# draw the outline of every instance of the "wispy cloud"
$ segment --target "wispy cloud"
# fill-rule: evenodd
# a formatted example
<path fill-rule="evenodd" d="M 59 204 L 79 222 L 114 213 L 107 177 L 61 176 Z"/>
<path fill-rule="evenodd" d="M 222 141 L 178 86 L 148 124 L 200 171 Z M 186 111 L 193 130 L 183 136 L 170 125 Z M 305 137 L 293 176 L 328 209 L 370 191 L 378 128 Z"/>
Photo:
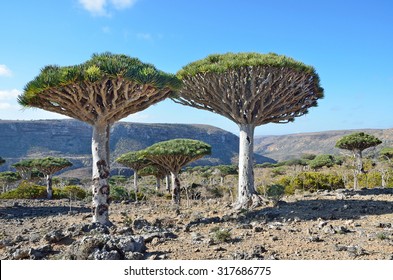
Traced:
<path fill-rule="evenodd" d="M 2 64 L 0 64 L 0 76 L 9 77 L 11 77 L 12 76 L 12 72 L 6 65 Z"/>
<path fill-rule="evenodd" d="M 116 9 L 120 10 L 131 7 L 132 6 L 136 3 L 137 0 L 111 0 L 111 1 L 113 5 Z"/>
<path fill-rule="evenodd" d="M 152 41 L 153 39 L 153 38 L 152 34 L 148 33 L 137 33 L 136 35 L 138 39 L 140 39 L 148 41 Z"/>
<path fill-rule="evenodd" d="M 18 95 L 20 95 L 22 93 L 21 91 L 16 89 L 11 89 L 13 90 L 0 90 L 0 100 L 9 100 L 16 99 Z"/>
<path fill-rule="evenodd" d="M 20 107 L 16 105 L 16 101 L 18 94 L 19 96 L 22 92 L 21 91 L 16 89 L 11 89 L 13 90 L 0 90 L 0 110 L 15 109 L 19 108 Z"/>
<path fill-rule="evenodd" d="M 121 10 L 132 7 L 136 2 L 138 0 L 79 0 L 79 2 L 82 6 L 82 7 L 93 15 L 96 16 L 110 16 L 109 9 L 113 8 L 117 10 Z"/>

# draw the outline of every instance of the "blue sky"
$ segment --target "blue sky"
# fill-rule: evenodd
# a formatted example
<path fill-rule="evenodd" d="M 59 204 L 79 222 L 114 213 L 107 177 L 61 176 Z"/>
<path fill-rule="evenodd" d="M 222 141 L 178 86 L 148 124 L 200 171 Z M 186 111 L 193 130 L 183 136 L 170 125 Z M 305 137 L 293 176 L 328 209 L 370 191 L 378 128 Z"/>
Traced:
<path fill-rule="evenodd" d="M 321 78 L 321 83 L 325 90 L 325 98 L 319 102 L 319 106 L 311 109 L 308 115 L 298 118 L 292 124 L 269 124 L 256 128 L 256 135 L 284 134 L 342 129 L 393 128 L 392 106 L 393 102 L 393 1 L 387 0 L 339 1 L 291 0 L 274 1 L 254 0 L 89 0 L 14 0 L 1 2 L 0 8 L 0 119 L 18 119 L 22 120 L 64 118 L 63 116 L 35 109 L 22 110 L 16 101 L 16 96 L 22 92 L 24 85 L 36 76 L 42 67 L 49 64 L 68 65 L 79 64 L 90 58 L 91 54 L 107 51 L 126 54 L 153 64 L 163 71 L 175 73 L 185 65 L 213 53 L 240 52 L 273 52 L 286 55 L 315 67 Z M 151 123 L 198 123 L 214 125 L 237 134 L 238 128 L 234 123 L 219 115 L 179 105 L 167 100 L 125 119 L 129 121 Z"/>

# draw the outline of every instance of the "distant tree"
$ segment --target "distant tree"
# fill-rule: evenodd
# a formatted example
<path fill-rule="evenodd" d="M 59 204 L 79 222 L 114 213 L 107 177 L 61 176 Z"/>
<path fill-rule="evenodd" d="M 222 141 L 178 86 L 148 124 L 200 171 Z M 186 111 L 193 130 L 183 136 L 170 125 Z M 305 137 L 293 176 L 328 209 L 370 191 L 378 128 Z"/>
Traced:
<path fill-rule="evenodd" d="M 382 149 L 381 149 L 379 153 L 380 160 L 378 164 L 378 169 L 381 174 L 381 181 L 382 187 L 386 187 L 390 176 L 389 177 L 391 168 L 392 169 L 393 149 L 392 147 L 386 147 Z"/>
<path fill-rule="evenodd" d="M 239 179 L 237 208 L 246 208 L 259 203 L 261 199 L 257 194 L 254 185 L 253 159 L 254 135 L 255 127 L 269 123 L 285 123 L 292 122 L 295 118 L 306 114 L 309 108 L 317 105 L 317 100 L 323 97 L 323 90 L 320 86 L 318 76 L 314 68 L 306 65 L 291 58 L 271 53 L 267 54 L 251 53 L 229 53 L 221 55 L 211 55 L 204 59 L 188 64 L 176 74 L 183 82 L 183 86 L 173 98 L 175 102 L 200 109 L 207 110 L 224 116 L 238 124 L 240 130 L 239 155 Z"/>
<path fill-rule="evenodd" d="M 163 166 L 156 164 L 149 164 L 149 165 L 140 170 L 139 173 L 142 176 L 147 176 L 151 175 L 155 177 L 156 179 L 156 190 L 159 190 L 161 185 L 161 180 L 167 176 L 168 172 Z"/>
<path fill-rule="evenodd" d="M 53 195 L 52 184 L 52 178 L 54 174 L 68 167 L 72 166 L 72 163 L 66 159 L 62 158 L 46 157 L 47 158 L 34 159 L 32 162 L 33 167 L 44 174 L 46 178 L 47 190 L 47 197 L 48 199 L 52 199 Z"/>
<path fill-rule="evenodd" d="M 340 164 L 340 161 L 333 156 L 334 155 L 327 154 L 323 154 L 321 155 L 317 155 L 313 160 L 309 161 L 309 166 L 313 169 L 319 169 L 323 167 L 331 167 L 335 165 L 336 164 Z"/>
<path fill-rule="evenodd" d="M 22 160 L 12 165 L 17 171 L 24 180 L 30 180 L 32 175 L 33 167 L 34 169 L 33 163 L 33 159 L 24 159 L 26 160 Z"/>
<path fill-rule="evenodd" d="M 180 86 L 179 80 L 174 76 L 158 70 L 152 65 L 143 63 L 139 60 L 125 55 L 119 55 L 108 53 L 94 54 L 91 59 L 82 64 L 72 66 L 60 67 L 55 65 L 44 67 L 39 75 L 25 86 L 24 92 L 18 98 L 19 103 L 25 107 L 34 107 L 68 116 L 90 124 L 93 128 L 92 145 L 92 186 L 93 222 L 110 225 L 109 216 L 109 196 L 110 188 L 107 181 L 110 174 L 109 157 L 109 140 L 110 126 L 117 121 L 129 115 L 143 110 L 167 97 Z"/>
<path fill-rule="evenodd" d="M 379 154 L 381 158 L 390 162 L 393 158 L 393 147 L 385 147 L 380 150 Z"/>
<path fill-rule="evenodd" d="M 134 171 L 134 188 L 136 196 L 135 196 L 137 200 L 137 193 L 139 192 L 138 185 L 138 171 L 143 168 L 150 164 L 151 162 L 140 153 L 142 152 L 137 151 L 134 151 L 123 154 L 118 159 L 117 157 L 116 162 L 117 162 L 127 167 L 128 167 Z"/>
<path fill-rule="evenodd" d="M 312 160 L 317 156 L 314 154 L 303 154 L 301 157 L 302 160 Z"/>
<path fill-rule="evenodd" d="M 337 141 L 336 146 L 337 148 L 344 149 L 351 151 L 353 155 L 355 160 L 354 179 L 354 189 L 358 189 L 358 174 L 365 173 L 363 166 L 362 153 L 365 149 L 376 146 L 382 143 L 382 141 L 376 137 L 362 132 L 357 132 L 359 133 L 354 133 L 343 137 Z"/>
<path fill-rule="evenodd" d="M 109 180 L 108 180 L 111 185 L 125 184 L 127 182 L 127 178 L 123 175 L 113 175 L 115 176 L 111 176 Z"/>
<path fill-rule="evenodd" d="M 4 171 L 6 172 L 0 172 L 0 183 L 2 183 L 3 187 L 3 192 L 6 192 L 8 189 L 9 184 L 10 184 L 17 181 L 21 179 L 20 175 L 18 173 L 9 171 Z"/>
<path fill-rule="evenodd" d="M 201 141 L 188 139 L 175 139 L 157 143 L 141 151 L 146 158 L 168 170 L 171 174 L 172 184 L 172 201 L 176 204 L 180 205 L 180 181 L 178 177 L 180 170 L 186 165 L 191 162 L 201 158 L 211 153 L 211 146 Z"/>
<path fill-rule="evenodd" d="M 220 182 L 223 186 L 225 177 L 229 175 L 234 175 L 238 174 L 237 167 L 233 165 L 218 165 L 211 168 L 216 171 L 216 172 L 220 177 Z"/>
<path fill-rule="evenodd" d="M 1 156 L 0 158 L 0 166 L 4 164 L 5 162 L 5 161 Z"/>

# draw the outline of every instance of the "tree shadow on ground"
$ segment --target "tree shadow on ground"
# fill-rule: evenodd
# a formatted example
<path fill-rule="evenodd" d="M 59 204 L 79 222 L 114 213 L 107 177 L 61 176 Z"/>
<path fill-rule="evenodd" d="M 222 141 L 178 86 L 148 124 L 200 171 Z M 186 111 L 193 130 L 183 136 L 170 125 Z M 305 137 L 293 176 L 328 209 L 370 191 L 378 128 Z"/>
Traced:
<path fill-rule="evenodd" d="M 46 217 L 60 215 L 69 214 L 70 210 L 70 206 L 19 206 L 15 207 L 0 207 L 0 220 L 3 219 L 7 220 L 14 219 L 21 219 L 35 217 Z M 72 207 L 71 209 L 72 213 L 90 213 L 92 209 L 85 207 Z"/>
<path fill-rule="evenodd" d="M 324 199 L 304 200 L 293 202 L 280 202 L 277 207 L 271 207 L 250 211 L 246 213 L 246 218 L 259 219 L 264 219 L 269 222 L 274 220 L 278 221 L 291 219 L 292 220 L 315 220 L 319 219 L 328 220 L 337 220 L 342 219 L 346 220 L 353 219 L 359 219 L 363 216 L 389 214 L 393 213 L 393 203 L 389 201 L 361 200 L 351 199 L 336 200 L 338 199 Z"/>

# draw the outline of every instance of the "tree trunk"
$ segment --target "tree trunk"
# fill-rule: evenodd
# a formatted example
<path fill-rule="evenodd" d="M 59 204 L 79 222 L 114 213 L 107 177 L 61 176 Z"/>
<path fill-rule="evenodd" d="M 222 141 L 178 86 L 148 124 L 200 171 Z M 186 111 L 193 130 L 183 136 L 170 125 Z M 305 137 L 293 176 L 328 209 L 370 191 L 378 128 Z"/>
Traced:
<path fill-rule="evenodd" d="M 359 186 L 358 185 L 358 176 L 359 174 L 364 173 L 362 158 L 362 154 L 361 150 L 354 150 L 355 164 L 354 181 L 354 190 L 358 190 Z"/>
<path fill-rule="evenodd" d="M 249 208 L 251 205 L 253 197 L 256 193 L 254 186 L 253 156 L 254 129 L 255 128 L 253 124 L 239 124 L 240 132 L 239 155 L 239 173 L 238 192 L 238 196 L 237 207 L 242 208 Z"/>
<path fill-rule="evenodd" d="M 110 175 L 109 157 L 109 153 L 108 149 L 109 145 L 109 124 L 105 123 L 98 123 L 93 126 L 92 147 L 92 156 L 93 160 L 92 173 L 92 186 L 93 200 L 92 204 L 93 216 L 93 222 L 97 222 L 106 225 L 111 225 L 109 218 L 109 195 L 110 189 L 107 181 Z"/>
<path fill-rule="evenodd" d="M 138 175 L 137 170 L 134 170 L 134 184 L 135 200 L 137 203 L 138 199 L 137 195 L 139 191 L 138 186 Z"/>
<path fill-rule="evenodd" d="M 52 181 L 52 176 L 53 175 L 50 174 L 46 175 L 47 192 L 47 197 L 48 199 L 52 199 L 53 198 Z"/>
<path fill-rule="evenodd" d="M 180 205 L 180 182 L 178 178 L 178 174 L 174 172 L 171 172 L 171 176 L 172 194 L 172 202 L 177 205 Z"/>
<path fill-rule="evenodd" d="M 387 171 L 383 170 L 379 171 L 381 172 L 381 180 L 382 188 L 386 188 L 386 187 L 387 183 L 386 185 L 387 180 L 386 179 Z"/>
<path fill-rule="evenodd" d="M 161 185 L 161 179 L 162 178 L 156 177 L 156 191 L 158 191 L 160 189 Z"/>
<path fill-rule="evenodd" d="M 170 181 L 169 175 L 168 174 L 166 175 L 165 176 L 166 189 L 169 193 L 171 192 Z"/>

